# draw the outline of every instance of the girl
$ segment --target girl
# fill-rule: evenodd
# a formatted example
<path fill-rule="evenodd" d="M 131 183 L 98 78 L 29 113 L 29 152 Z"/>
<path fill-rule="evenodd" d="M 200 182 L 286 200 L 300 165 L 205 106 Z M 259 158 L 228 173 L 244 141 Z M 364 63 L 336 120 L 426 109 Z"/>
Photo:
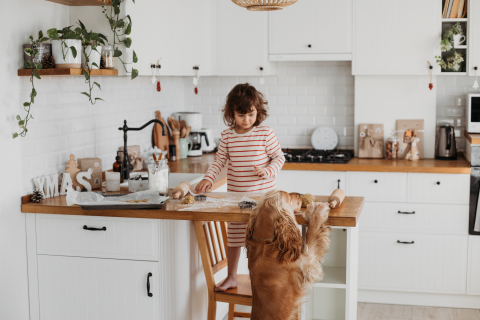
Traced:
<path fill-rule="evenodd" d="M 213 162 L 202 181 L 198 184 L 195 190 L 198 193 L 207 191 L 212 185 L 224 166 L 228 161 L 227 184 L 227 191 L 232 192 L 264 192 L 276 188 L 276 182 L 275 178 L 283 166 L 285 159 L 280 146 L 272 129 L 261 124 L 267 117 L 266 105 L 268 104 L 261 93 L 248 83 L 237 85 L 229 92 L 224 109 L 224 122 L 229 128 L 222 132 L 219 146 Z M 247 223 L 235 223 L 229 222 L 227 231 L 228 237 L 228 275 L 224 282 L 215 288 L 216 291 L 224 291 L 228 289 L 237 287 L 236 275 L 241 248 L 245 242 L 245 232 Z"/>

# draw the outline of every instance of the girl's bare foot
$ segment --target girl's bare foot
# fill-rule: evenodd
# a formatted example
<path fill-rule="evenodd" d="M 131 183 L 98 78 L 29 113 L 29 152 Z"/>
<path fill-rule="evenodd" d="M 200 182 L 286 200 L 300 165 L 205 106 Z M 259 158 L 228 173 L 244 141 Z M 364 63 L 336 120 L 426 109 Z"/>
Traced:
<path fill-rule="evenodd" d="M 220 291 L 222 292 L 227 290 L 228 289 L 237 287 L 237 278 L 229 275 L 221 284 L 215 287 L 215 291 Z"/>

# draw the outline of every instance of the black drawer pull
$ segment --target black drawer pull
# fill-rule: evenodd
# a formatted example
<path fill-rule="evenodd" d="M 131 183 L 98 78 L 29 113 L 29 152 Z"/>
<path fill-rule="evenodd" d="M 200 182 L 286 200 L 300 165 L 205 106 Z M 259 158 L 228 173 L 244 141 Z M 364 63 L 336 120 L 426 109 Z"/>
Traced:
<path fill-rule="evenodd" d="M 398 211 L 399 214 L 415 214 L 415 211 L 410 212 L 406 212 Z"/>
<path fill-rule="evenodd" d="M 310 44 L 308 44 L 308 48 L 311 48 L 313 46 Z"/>
<path fill-rule="evenodd" d="M 150 280 L 149 280 L 152 275 L 151 271 L 150 273 L 149 271 L 147 278 L 147 292 L 149 297 L 152 297 L 153 295 L 150 291 Z"/>
<path fill-rule="evenodd" d="M 337 189 L 340 189 L 340 181 L 342 180 L 338 179 L 337 181 L 338 185 L 337 184 Z"/>
<path fill-rule="evenodd" d="M 105 231 L 108 229 L 104 226 L 103 228 L 91 228 L 86 226 L 88 225 L 84 225 L 83 228 L 84 230 L 95 231 Z"/>
<path fill-rule="evenodd" d="M 378 183 L 378 180 L 374 180 L 374 183 Z"/>
<path fill-rule="evenodd" d="M 397 243 L 406 244 L 414 244 L 414 241 L 408 242 L 397 240 Z"/>
<path fill-rule="evenodd" d="M 441 184 L 440 181 L 437 181 L 436 184 L 439 185 Z"/>

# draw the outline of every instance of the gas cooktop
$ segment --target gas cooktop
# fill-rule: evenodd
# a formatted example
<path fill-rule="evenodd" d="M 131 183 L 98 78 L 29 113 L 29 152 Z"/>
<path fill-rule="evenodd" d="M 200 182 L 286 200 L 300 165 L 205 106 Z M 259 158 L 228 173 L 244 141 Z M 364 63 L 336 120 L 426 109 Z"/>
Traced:
<path fill-rule="evenodd" d="M 342 164 L 347 163 L 352 158 L 354 154 L 353 150 L 326 150 L 304 149 L 292 149 L 288 148 L 283 150 L 286 162 L 315 163 L 338 163 Z"/>

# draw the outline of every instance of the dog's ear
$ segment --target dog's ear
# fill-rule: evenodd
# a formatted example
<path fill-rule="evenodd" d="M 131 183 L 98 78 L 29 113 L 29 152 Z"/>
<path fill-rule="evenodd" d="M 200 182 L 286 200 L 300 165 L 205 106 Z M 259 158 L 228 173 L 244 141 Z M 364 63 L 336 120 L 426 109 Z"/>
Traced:
<path fill-rule="evenodd" d="M 274 247 L 279 251 L 277 259 L 280 263 L 293 262 L 299 258 L 302 251 L 303 241 L 298 226 L 294 220 L 288 215 L 283 215 L 274 221 L 275 239 L 273 243 Z"/>
<path fill-rule="evenodd" d="M 254 228 L 256 221 L 257 215 L 255 214 L 251 214 L 250 218 L 247 224 L 246 233 L 246 241 L 254 240 L 253 238 Z"/>

